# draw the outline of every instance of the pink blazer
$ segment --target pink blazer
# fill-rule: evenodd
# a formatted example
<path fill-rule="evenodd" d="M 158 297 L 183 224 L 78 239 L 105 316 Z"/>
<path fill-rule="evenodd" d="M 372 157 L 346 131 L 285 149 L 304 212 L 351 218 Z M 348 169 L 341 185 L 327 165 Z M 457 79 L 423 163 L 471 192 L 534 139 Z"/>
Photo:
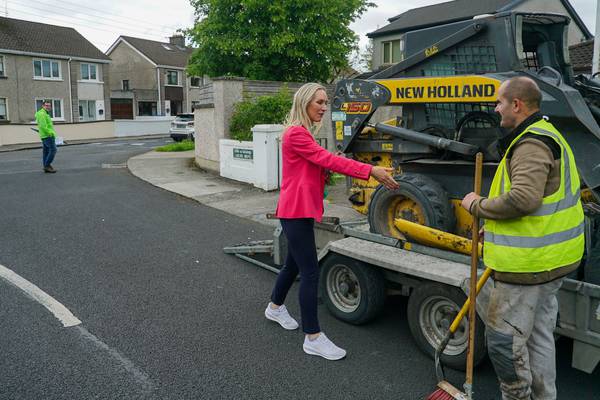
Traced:
<path fill-rule="evenodd" d="M 321 147 L 307 129 L 301 126 L 292 126 L 285 131 L 282 138 L 282 182 L 276 214 L 279 218 L 311 218 L 321 222 L 323 211 L 323 196 L 327 169 L 340 173 L 365 180 L 369 179 L 372 166 L 367 164 L 335 155 Z"/>

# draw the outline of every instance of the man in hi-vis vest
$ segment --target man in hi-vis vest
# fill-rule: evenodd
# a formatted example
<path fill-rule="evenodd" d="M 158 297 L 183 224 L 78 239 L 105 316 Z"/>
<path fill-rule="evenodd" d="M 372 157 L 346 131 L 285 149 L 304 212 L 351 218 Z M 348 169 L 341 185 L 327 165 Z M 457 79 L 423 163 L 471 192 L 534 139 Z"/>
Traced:
<path fill-rule="evenodd" d="M 487 339 L 488 351 L 498 377 L 503 399 L 556 399 L 555 347 L 553 333 L 556 323 L 558 308 L 556 295 L 565 276 L 578 267 L 584 251 L 584 215 L 580 200 L 580 181 L 572 151 L 560 132 L 539 112 L 542 94 L 536 83 L 528 77 L 516 77 L 504 82 L 499 89 L 496 110 L 501 116 L 501 125 L 509 134 L 500 141 L 500 150 L 503 157 L 497 169 L 487 199 L 470 192 L 462 201 L 462 206 L 472 214 L 485 219 L 483 263 L 493 270 L 493 284 L 488 311 Z"/>

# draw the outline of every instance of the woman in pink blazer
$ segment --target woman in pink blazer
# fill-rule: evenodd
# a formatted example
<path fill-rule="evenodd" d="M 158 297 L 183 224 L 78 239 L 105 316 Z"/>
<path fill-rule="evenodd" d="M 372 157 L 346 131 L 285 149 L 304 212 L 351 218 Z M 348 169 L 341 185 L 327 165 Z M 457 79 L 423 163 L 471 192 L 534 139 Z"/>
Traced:
<path fill-rule="evenodd" d="M 391 175 L 392 169 L 374 166 L 332 154 L 317 144 L 311 130 L 320 123 L 327 108 L 327 95 L 324 87 L 315 83 L 309 83 L 302 86 L 295 94 L 282 140 L 283 174 L 277 213 L 288 242 L 288 253 L 285 265 L 280 272 L 271 296 L 271 301 L 265 311 L 266 318 L 279 323 L 284 329 L 293 330 L 298 328 L 298 323 L 291 317 L 284 304 L 284 300 L 298 273 L 300 277 L 299 299 L 301 311 L 302 327 L 305 334 L 303 349 L 308 354 L 320 356 L 330 360 L 338 360 L 345 357 L 346 351 L 340 348 L 330 341 L 320 329 L 317 312 L 317 303 L 319 270 L 313 228 L 315 220 L 321 221 L 323 210 L 323 196 L 327 170 L 366 180 L 371 176 L 390 189 L 396 189 L 398 185 Z"/>

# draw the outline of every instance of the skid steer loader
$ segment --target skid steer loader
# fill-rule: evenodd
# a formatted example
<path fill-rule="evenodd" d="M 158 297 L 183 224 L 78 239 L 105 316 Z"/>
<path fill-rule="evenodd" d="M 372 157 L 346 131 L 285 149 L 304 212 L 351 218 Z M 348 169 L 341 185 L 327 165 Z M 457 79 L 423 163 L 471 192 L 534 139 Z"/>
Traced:
<path fill-rule="evenodd" d="M 592 236 L 598 229 L 598 205 L 600 194 L 600 79 L 573 75 L 567 48 L 568 16 L 556 14 L 507 12 L 405 33 L 404 41 L 406 59 L 364 80 L 344 80 L 337 84 L 332 103 L 333 130 L 337 149 L 365 162 L 397 168 L 400 188 L 394 192 L 379 186 L 373 181 L 350 180 L 350 200 L 356 210 L 368 215 L 371 231 L 393 237 L 403 237 L 393 221 L 398 218 L 470 238 L 471 216 L 460 207 L 460 201 L 473 187 L 473 163 L 475 152 L 484 152 L 483 193 L 487 193 L 500 156 L 496 144 L 503 133 L 494 110 L 498 88 L 503 81 L 518 75 L 528 76 L 535 80 L 543 92 L 542 112 L 563 133 L 573 150 L 582 180 L 583 200 L 591 206 L 586 207 Z M 386 113 L 394 117 L 377 123 L 375 115 Z"/>

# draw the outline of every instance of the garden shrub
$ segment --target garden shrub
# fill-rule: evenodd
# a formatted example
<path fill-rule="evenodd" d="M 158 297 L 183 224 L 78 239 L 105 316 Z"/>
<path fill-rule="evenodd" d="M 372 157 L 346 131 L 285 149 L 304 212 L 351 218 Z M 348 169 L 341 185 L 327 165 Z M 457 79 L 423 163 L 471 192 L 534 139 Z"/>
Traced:
<path fill-rule="evenodd" d="M 240 102 L 235 105 L 230 125 L 230 134 L 233 139 L 243 141 L 252 141 L 252 133 L 251 129 L 254 125 L 263 124 L 282 124 L 291 108 L 293 98 L 285 86 L 277 94 L 261 96 L 254 99 L 247 99 Z"/>

